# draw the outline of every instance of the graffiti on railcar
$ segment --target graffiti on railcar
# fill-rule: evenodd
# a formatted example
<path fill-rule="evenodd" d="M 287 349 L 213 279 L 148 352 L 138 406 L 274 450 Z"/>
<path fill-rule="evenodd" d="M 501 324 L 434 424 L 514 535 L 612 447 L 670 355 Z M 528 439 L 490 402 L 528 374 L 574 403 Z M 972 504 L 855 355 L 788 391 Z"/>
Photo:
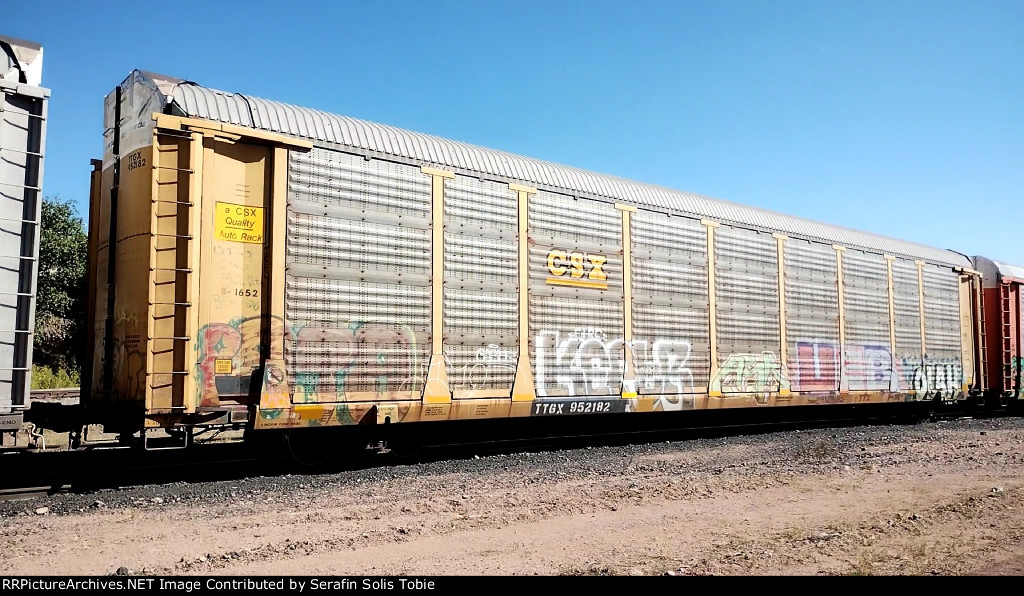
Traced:
<path fill-rule="evenodd" d="M 540 332 L 535 338 L 535 378 L 537 397 L 545 397 L 549 395 L 588 396 L 594 395 L 605 396 L 619 394 L 625 364 L 624 343 L 621 338 L 608 338 L 601 329 L 590 327 L 564 332 L 560 330 Z"/>
<path fill-rule="evenodd" d="M 465 358 L 459 358 L 452 354 L 446 353 L 445 360 L 449 377 L 449 387 L 454 390 L 474 390 L 487 389 L 501 384 L 502 379 L 509 379 L 506 384 L 510 384 L 515 372 L 517 361 L 517 351 L 497 344 L 491 344 L 479 347 L 473 352 L 472 358 L 467 362 Z"/>
<path fill-rule="evenodd" d="M 842 363 L 839 358 L 840 350 L 838 342 L 825 340 L 801 340 L 794 343 L 796 352 L 792 362 L 793 390 L 808 393 L 837 391 L 840 387 L 840 376 L 845 382 L 843 387 L 851 391 L 883 391 L 894 393 L 913 391 L 924 397 L 951 398 L 961 391 L 964 376 L 962 362 L 957 358 L 922 358 L 920 354 L 905 354 L 895 357 L 889 346 L 881 344 L 846 344 Z"/>
<path fill-rule="evenodd" d="M 696 406 L 696 394 L 692 393 L 685 393 L 683 394 L 659 394 L 651 407 L 651 411 L 677 411 L 694 409 Z"/>
<path fill-rule="evenodd" d="M 935 358 L 926 356 L 923 363 L 913 369 L 912 384 L 911 388 L 920 393 L 926 398 L 953 399 L 961 393 L 964 380 L 963 365 L 959 358 Z"/>
<path fill-rule="evenodd" d="M 111 357 L 113 362 L 112 369 L 115 373 L 113 378 L 112 389 L 119 398 L 128 400 L 141 399 L 145 392 L 146 380 L 146 358 L 141 348 L 141 337 L 136 334 L 131 334 L 121 338 L 114 336 L 109 339 L 112 343 Z M 105 365 L 105 355 L 100 354 L 101 363 Z"/>
<path fill-rule="evenodd" d="M 364 403 L 353 404 L 315 404 L 296 408 L 266 409 L 260 409 L 260 417 L 257 423 L 257 428 L 281 428 L 316 427 L 358 424 L 367 415 L 374 411 L 374 404 Z M 393 410 L 398 412 L 396 420 L 403 418 L 408 414 L 411 409 L 409 404 L 401 404 Z"/>
<path fill-rule="evenodd" d="M 824 392 L 837 391 L 839 387 L 839 349 L 837 343 L 827 341 L 813 340 L 811 341 L 798 341 L 794 343 L 795 351 L 791 368 L 793 373 L 791 379 L 793 389 L 802 392 Z"/>
<path fill-rule="evenodd" d="M 899 369 L 889 346 L 873 344 L 847 344 L 845 354 L 843 371 L 850 391 L 865 391 L 869 390 L 898 392 L 900 389 L 899 374 L 895 374 Z"/>
<path fill-rule="evenodd" d="M 142 333 L 130 331 L 144 331 L 145 327 L 140 323 L 146 319 L 143 313 L 125 308 L 118 308 L 114 314 L 114 324 L 116 332 L 101 341 L 110 342 L 109 359 L 113 375 L 110 381 L 110 389 L 117 400 L 139 400 L 144 396 L 146 385 L 146 356 L 144 350 L 144 342 Z M 108 352 L 105 345 L 101 345 L 101 349 L 97 350 L 97 357 L 99 361 L 99 371 L 104 371 L 108 363 Z M 106 390 L 104 378 L 101 372 L 94 381 L 99 384 L 94 389 Z M 99 336 L 104 337 L 103 332 L 99 330 Z"/>
<path fill-rule="evenodd" d="M 674 394 L 691 394 L 696 392 L 693 372 L 690 365 L 693 350 L 690 341 L 659 339 L 649 343 L 643 340 L 634 340 L 627 345 L 633 352 L 638 388 L 649 394 L 657 394 L 666 396 Z M 664 409 L 682 409 L 684 400 L 673 400 L 678 407 L 664 407 Z M 670 402 L 663 402 L 663 406 Z"/>
<path fill-rule="evenodd" d="M 897 392 L 901 390 L 901 366 L 893 355 L 889 346 L 881 344 L 846 344 L 841 362 L 839 343 L 828 340 L 798 340 L 794 345 L 796 352 L 792 362 L 793 390 L 807 393 L 836 391 L 840 389 L 840 378 L 845 379 L 844 388 L 853 391 L 886 391 Z"/>
<path fill-rule="evenodd" d="M 565 332 L 559 330 L 543 331 L 535 337 L 535 377 L 537 397 L 553 395 L 584 396 L 618 395 L 623 388 L 623 380 L 627 375 L 627 349 L 632 357 L 634 369 L 628 383 L 633 385 L 632 392 L 641 387 L 647 393 L 681 394 L 695 392 L 694 376 L 689 366 L 692 350 L 690 341 L 667 339 L 626 341 L 621 337 L 608 337 L 601 329 L 589 327 Z M 674 409 L 680 409 L 685 402 L 673 401 Z"/>
<path fill-rule="evenodd" d="M 291 330 L 291 341 L 287 343 L 287 351 L 294 371 L 294 401 L 299 403 L 333 401 L 345 401 L 353 393 L 367 393 L 384 394 L 402 391 L 412 391 L 421 389 L 428 361 L 421 355 L 415 332 L 407 327 L 383 323 L 355 321 L 336 327 L 298 326 Z"/>
<path fill-rule="evenodd" d="M 271 317 L 271 346 L 283 346 L 266 355 L 267 364 L 262 376 L 262 391 L 281 395 L 274 403 L 282 401 L 289 390 L 294 390 L 295 402 L 342 401 L 352 392 L 384 393 L 415 390 L 421 385 L 426 363 L 419 353 L 415 333 L 410 330 L 380 323 L 353 322 L 338 328 L 330 328 L 299 325 L 286 328 L 280 317 Z M 199 406 L 217 406 L 223 397 L 252 395 L 253 373 L 261 370 L 265 350 L 261 337 L 261 317 L 237 318 L 229 323 L 216 322 L 205 325 L 198 333 L 196 375 Z M 292 362 L 294 378 L 288 379 L 283 365 L 285 352 Z"/>
<path fill-rule="evenodd" d="M 767 404 L 771 395 L 792 389 L 786 364 L 780 362 L 776 353 L 764 351 L 760 353 L 732 354 L 724 361 L 710 383 L 709 392 L 722 394 L 733 393 L 754 394 L 756 403 Z"/>
<path fill-rule="evenodd" d="M 253 373 L 262 367 L 263 347 L 261 342 L 262 316 L 244 317 L 237 318 L 227 323 L 215 322 L 203 326 L 198 333 L 196 344 L 197 356 L 196 371 L 198 398 L 197 403 L 202 407 L 219 406 L 221 397 L 240 397 L 250 395 Z M 273 317 L 271 333 L 281 333 L 282 324 L 279 317 Z"/>
<path fill-rule="evenodd" d="M 1005 377 L 1010 379 L 1010 385 L 1005 389 L 1012 390 L 1019 390 L 1021 386 L 1022 372 L 1024 369 L 1024 358 L 1017 356 L 1011 356 L 1010 362 L 1003 365 L 1003 373 Z M 993 380 L 997 385 L 1003 382 L 1000 380 Z"/>
<path fill-rule="evenodd" d="M 894 355 L 895 375 L 898 379 L 900 391 L 915 391 L 915 388 L 921 384 L 914 380 L 922 366 L 922 358 L 920 352 L 914 353 L 902 353 Z"/>

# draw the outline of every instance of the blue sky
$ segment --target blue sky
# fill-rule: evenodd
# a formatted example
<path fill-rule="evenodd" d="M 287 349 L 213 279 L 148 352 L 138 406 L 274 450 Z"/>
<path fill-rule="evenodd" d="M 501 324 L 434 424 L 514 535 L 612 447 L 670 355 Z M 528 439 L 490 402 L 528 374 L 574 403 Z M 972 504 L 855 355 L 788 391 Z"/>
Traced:
<path fill-rule="evenodd" d="M 1024 264 L 1024 243 L 1017 228 L 1024 184 L 1024 1 L 687 1 L 343 2 L 216 2 L 128 3 L 14 0 L 6 5 L 0 33 L 44 44 L 44 85 L 52 89 L 44 193 L 74 200 L 85 213 L 90 158 L 101 156 L 102 98 L 135 67 L 184 78 L 212 87 L 284 101 L 937 246 Z"/>

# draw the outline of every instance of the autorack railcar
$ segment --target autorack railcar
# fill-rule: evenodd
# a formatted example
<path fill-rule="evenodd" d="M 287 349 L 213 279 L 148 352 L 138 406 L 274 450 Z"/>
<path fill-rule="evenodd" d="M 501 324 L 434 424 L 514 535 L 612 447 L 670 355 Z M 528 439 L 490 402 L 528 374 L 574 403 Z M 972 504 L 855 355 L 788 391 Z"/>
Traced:
<path fill-rule="evenodd" d="M 969 258 L 953 252 L 483 148 L 329 113 L 212 88 L 136 70 L 106 98 L 104 157 L 95 166 L 90 213 L 91 363 L 83 402 L 119 432 L 231 424 L 262 430 L 490 418 L 804 405 L 962 401 L 985 392 L 980 338 L 981 278 Z"/>
<path fill-rule="evenodd" d="M 0 446 L 6 443 L 22 426 L 25 412 L 30 406 L 29 395 L 31 380 L 36 288 L 38 272 L 39 232 L 42 202 L 43 164 L 49 90 L 41 86 L 43 48 L 34 42 L 0 36 Z"/>

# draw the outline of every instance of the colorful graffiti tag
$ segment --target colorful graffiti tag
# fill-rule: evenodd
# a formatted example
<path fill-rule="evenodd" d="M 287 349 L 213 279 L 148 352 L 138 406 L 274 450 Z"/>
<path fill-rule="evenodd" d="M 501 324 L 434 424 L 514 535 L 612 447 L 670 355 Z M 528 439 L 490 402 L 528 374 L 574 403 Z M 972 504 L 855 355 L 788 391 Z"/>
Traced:
<path fill-rule="evenodd" d="M 383 394 L 400 391 L 415 391 L 422 388 L 426 371 L 427 359 L 418 345 L 415 332 L 405 327 L 381 323 L 355 321 L 339 327 L 293 327 L 290 331 L 292 340 L 287 342 L 286 353 L 295 377 L 293 381 L 296 402 L 345 401 L 353 391 Z"/>
<path fill-rule="evenodd" d="M 836 342 L 824 340 L 803 340 L 795 342 L 796 357 L 792 360 L 793 390 L 808 393 L 845 391 L 882 391 L 894 393 L 913 391 L 921 398 L 938 398 L 949 399 L 961 393 L 964 374 L 962 363 L 956 358 L 923 358 L 918 354 L 905 354 L 899 357 L 894 356 L 889 346 L 877 344 L 846 344 L 840 361 L 840 346 Z"/>
<path fill-rule="evenodd" d="M 896 392 L 900 390 L 899 371 L 889 347 L 885 345 L 871 344 L 846 344 L 841 363 L 840 358 L 841 351 L 838 343 L 826 340 L 800 340 L 795 343 L 795 357 L 791 362 L 793 389 L 802 392 L 832 392 L 844 389 L 855 391 L 871 390 Z"/>
<path fill-rule="evenodd" d="M 198 403 L 201 407 L 220 406 L 220 398 L 229 396 L 240 397 L 249 395 L 252 372 L 260 368 L 262 357 L 261 337 L 262 327 L 262 317 L 239 318 L 227 323 L 211 323 L 201 328 L 196 343 L 197 354 L 196 375 L 197 379 Z"/>
<path fill-rule="evenodd" d="M 757 403 L 767 404 L 771 395 L 790 390 L 791 385 L 786 365 L 778 361 L 778 356 L 771 352 L 765 351 L 759 354 L 732 354 L 724 361 L 709 385 L 709 392 L 721 394 L 734 393 L 753 394 Z"/>
<path fill-rule="evenodd" d="M 650 342 L 641 339 L 627 342 L 622 338 L 609 338 L 602 330 L 595 328 L 581 328 L 566 332 L 559 330 L 543 331 L 536 335 L 534 343 L 536 392 L 538 397 L 553 395 L 584 396 L 599 396 L 618 395 L 623 391 L 635 393 L 640 388 L 652 393 L 688 393 L 694 391 L 694 376 L 688 365 L 691 355 L 691 345 L 688 341 L 661 339 Z M 635 370 L 627 371 L 627 350 L 633 361 Z"/>

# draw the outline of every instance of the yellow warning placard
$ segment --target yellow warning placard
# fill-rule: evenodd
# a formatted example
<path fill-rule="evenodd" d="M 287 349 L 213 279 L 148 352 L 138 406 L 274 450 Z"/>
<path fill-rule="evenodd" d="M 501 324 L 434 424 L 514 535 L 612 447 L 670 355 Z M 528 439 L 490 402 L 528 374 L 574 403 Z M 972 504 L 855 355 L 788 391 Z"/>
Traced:
<path fill-rule="evenodd" d="M 217 201 L 215 207 L 215 233 L 216 239 L 230 241 L 248 243 L 264 243 L 264 208 Z"/>
<path fill-rule="evenodd" d="M 215 359 L 215 374 L 230 374 L 233 368 L 232 364 L 232 360 L 228 359 Z"/>

